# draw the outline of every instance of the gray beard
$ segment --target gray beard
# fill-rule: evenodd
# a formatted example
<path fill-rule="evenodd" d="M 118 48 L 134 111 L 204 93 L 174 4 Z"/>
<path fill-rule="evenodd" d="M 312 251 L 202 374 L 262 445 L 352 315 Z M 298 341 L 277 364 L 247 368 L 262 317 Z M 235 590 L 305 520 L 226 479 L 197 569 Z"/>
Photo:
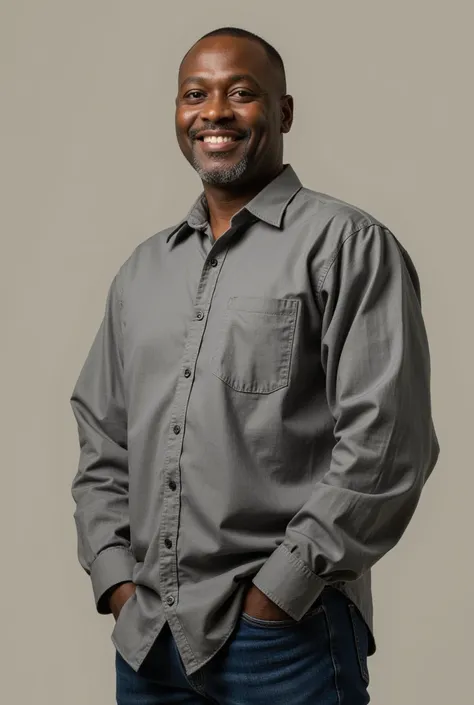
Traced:
<path fill-rule="evenodd" d="M 239 180 L 244 174 L 248 167 L 248 159 L 246 153 L 238 163 L 230 167 L 222 165 L 219 169 L 218 161 L 226 155 L 217 153 L 211 156 L 217 163 L 215 169 L 204 169 L 193 154 L 193 166 L 202 181 L 210 184 L 217 185 L 231 184 Z"/>

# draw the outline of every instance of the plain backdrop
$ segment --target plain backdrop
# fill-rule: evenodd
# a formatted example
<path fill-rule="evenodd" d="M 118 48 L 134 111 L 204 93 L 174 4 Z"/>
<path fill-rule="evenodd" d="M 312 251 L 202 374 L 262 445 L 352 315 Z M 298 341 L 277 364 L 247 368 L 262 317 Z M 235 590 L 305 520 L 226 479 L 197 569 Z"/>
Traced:
<path fill-rule="evenodd" d="M 140 242 L 182 218 L 201 189 L 200 181 L 179 152 L 174 136 L 174 103 L 178 62 L 200 35 L 222 25 L 238 25 L 262 35 L 282 53 L 287 67 L 289 91 L 295 98 L 295 124 L 286 139 L 285 161 L 291 163 L 306 186 L 356 204 L 382 220 L 404 244 L 416 264 L 422 283 L 423 310 L 431 348 L 433 414 L 442 452 L 414 518 L 399 545 L 374 567 L 375 625 L 378 651 L 370 660 L 372 702 L 377 705 L 441 705 L 470 702 L 474 630 L 472 525 L 474 481 L 472 450 L 474 381 L 473 376 L 473 90 L 472 15 L 469 2 L 400 1 L 342 2 L 255 0 L 168 3 L 155 0 L 1 0 L 0 5 L 1 335 L 1 615 L 0 700 L 7 705 L 104 705 L 115 701 L 113 617 L 96 614 L 89 579 L 77 563 L 71 482 L 77 466 L 79 447 L 69 397 L 103 314 L 107 289 L 118 268 Z"/>

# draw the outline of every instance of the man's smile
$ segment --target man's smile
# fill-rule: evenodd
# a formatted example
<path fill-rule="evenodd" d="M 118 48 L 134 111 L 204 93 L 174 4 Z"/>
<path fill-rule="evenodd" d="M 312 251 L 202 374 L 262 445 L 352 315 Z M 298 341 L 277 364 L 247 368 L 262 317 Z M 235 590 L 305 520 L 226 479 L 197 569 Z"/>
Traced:
<path fill-rule="evenodd" d="M 208 130 L 199 132 L 194 138 L 194 144 L 198 144 L 204 152 L 227 152 L 236 148 L 245 136 L 237 132 L 228 130 Z"/>

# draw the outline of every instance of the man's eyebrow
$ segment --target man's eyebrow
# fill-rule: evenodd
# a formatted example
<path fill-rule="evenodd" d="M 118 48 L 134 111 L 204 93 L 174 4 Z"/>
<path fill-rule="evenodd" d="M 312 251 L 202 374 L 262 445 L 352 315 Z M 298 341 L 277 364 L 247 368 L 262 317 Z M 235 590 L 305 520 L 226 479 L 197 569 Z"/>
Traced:
<path fill-rule="evenodd" d="M 185 87 L 184 86 L 189 84 L 190 83 L 202 83 L 206 81 L 202 77 L 196 76 L 189 76 L 181 83 L 181 87 Z"/>
<path fill-rule="evenodd" d="M 234 83 L 242 80 L 246 80 L 252 82 L 258 86 L 259 84 L 257 80 L 250 74 L 237 74 L 232 76 L 231 77 L 231 82 Z"/>
<path fill-rule="evenodd" d="M 245 80 L 249 81 L 260 87 L 258 82 L 252 75 L 248 74 L 235 74 L 230 77 L 230 82 L 233 83 L 240 81 Z M 191 83 L 198 83 L 202 84 L 206 82 L 205 78 L 201 76 L 188 76 L 181 84 L 181 88 Z"/>

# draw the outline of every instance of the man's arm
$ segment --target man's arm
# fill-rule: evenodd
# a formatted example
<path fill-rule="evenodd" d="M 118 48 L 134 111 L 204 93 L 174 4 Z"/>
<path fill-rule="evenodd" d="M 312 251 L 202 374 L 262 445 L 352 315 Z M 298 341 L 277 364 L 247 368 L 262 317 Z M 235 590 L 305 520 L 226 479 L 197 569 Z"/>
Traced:
<path fill-rule="evenodd" d="M 105 615 L 111 612 L 109 599 L 112 587 L 124 582 L 132 581 L 132 573 L 135 560 L 131 551 L 128 506 L 128 474 L 127 419 L 123 382 L 122 331 L 120 311 L 121 301 L 119 272 L 109 287 L 104 316 L 73 391 L 70 401 L 77 422 L 80 448 L 79 467 L 72 484 L 72 493 L 76 506 L 74 516 L 77 530 L 79 562 L 91 578 L 97 611 Z"/>
<path fill-rule="evenodd" d="M 404 257 L 393 234 L 379 225 L 370 225 L 350 235 L 335 254 L 315 287 L 322 316 L 321 360 L 326 376 L 327 400 L 334 419 L 335 444 L 326 474 L 314 486 L 311 496 L 288 524 L 284 540 L 271 555 L 253 579 L 253 583 L 284 611 L 299 620 L 329 582 L 355 580 L 371 567 L 398 542 L 412 517 L 423 486 L 437 461 L 439 447 L 431 415 L 429 347 L 422 315 L 419 281 L 413 264 L 405 251 Z"/>

